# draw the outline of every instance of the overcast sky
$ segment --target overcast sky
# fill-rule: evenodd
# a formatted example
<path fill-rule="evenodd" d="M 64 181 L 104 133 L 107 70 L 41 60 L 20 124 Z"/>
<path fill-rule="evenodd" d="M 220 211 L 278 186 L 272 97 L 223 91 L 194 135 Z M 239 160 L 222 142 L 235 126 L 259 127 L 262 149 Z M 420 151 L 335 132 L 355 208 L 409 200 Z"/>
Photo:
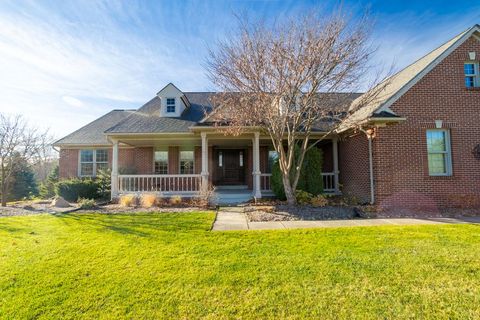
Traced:
<path fill-rule="evenodd" d="M 56 137 L 60 138 L 113 109 L 137 108 L 154 96 L 167 82 L 172 82 L 183 91 L 210 91 L 215 89 L 207 79 L 203 68 L 208 48 L 234 28 L 233 13 L 247 12 L 252 16 L 269 20 L 298 15 L 311 10 L 330 11 L 337 1 L 214 1 L 97 1 L 90 0 L 74 1 L 11 1 L 1 0 L 0 8 L 0 112 L 21 113 L 38 126 L 49 127 Z M 388 67 L 393 61 L 397 69 L 405 66 L 472 25 L 480 22 L 480 2 L 471 0 L 457 1 L 344 1 L 344 7 L 355 13 L 360 13 L 368 4 L 376 21 L 373 39 L 379 48 L 375 60 Z"/>

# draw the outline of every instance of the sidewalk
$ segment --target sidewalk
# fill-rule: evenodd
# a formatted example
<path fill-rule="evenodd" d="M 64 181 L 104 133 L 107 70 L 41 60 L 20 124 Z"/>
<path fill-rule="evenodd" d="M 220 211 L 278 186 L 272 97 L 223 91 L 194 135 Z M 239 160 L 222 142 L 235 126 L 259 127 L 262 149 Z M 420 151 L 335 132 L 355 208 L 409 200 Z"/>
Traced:
<path fill-rule="evenodd" d="M 248 222 L 242 207 L 222 207 L 217 214 L 217 217 L 212 229 L 214 231 L 247 230 L 264 230 L 287 229 L 310 228 L 345 227 L 363 226 L 404 225 L 450 224 L 480 223 L 480 217 L 446 218 L 428 218 L 424 219 L 414 218 L 396 218 L 374 219 L 333 220 L 313 221 L 280 221 L 258 222 Z"/>

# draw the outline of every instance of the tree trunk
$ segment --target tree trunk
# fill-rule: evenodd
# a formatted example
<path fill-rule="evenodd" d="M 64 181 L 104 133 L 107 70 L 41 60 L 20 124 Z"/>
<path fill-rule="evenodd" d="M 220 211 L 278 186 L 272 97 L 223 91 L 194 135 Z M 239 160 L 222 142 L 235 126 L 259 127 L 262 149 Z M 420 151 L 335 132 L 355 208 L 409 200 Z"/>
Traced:
<path fill-rule="evenodd" d="M 2 186 L 1 205 L 2 207 L 6 207 L 7 199 L 6 185 L 2 180 Z"/>
<path fill-rule="evenodd" d="M 295 193 L 291 186 L 288 172 L 286 175 L 283 171 L 282 173 L 282 177 L 284 189 L 285 194 L 287 199 L 287 203 L 290 205 L 295 205 L 296 203 L 296 198 Z"/>
<path fill-rule="evenodd" d="M 6 207 L 7 197 L 7 183 L 6 178 L 5 169 L 2 161 L 1 174 L 1 205 L 2 207 Z"/>

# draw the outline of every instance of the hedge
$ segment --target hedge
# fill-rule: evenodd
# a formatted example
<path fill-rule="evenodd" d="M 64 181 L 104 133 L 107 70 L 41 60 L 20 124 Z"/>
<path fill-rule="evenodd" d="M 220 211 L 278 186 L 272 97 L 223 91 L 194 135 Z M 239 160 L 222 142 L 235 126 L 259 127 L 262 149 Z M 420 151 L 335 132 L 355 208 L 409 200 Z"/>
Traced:
<path fill-rule="evenodd" d="M 90 179 L 80 179 L 74 178 L 74 179 L 58 181 L 55 188 L 56 194 L 62 197 L 66 200 L 72 202 L 76 202 L 79 198 L 94 199 L 98 199 L 101 195 L 99 192 L 99 185 L 97 181 Z"/>

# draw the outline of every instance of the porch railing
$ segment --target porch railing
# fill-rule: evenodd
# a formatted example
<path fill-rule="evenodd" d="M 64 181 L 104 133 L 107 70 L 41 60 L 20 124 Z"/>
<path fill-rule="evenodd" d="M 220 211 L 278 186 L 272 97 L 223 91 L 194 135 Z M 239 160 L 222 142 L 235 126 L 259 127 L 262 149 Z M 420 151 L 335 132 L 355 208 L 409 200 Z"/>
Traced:
<path fill-rule="evenodd" d="M 118 175 L 118 189 L 119 193 L 150 192 L 179 193 L 190 193 L 199 191 L 201 184 L 201 174 L 176 174 L 174 175 Z"/>
<path fill-rule="evenodd" d="M 324 172 L 326 173 L 322 173 L 323 185 L 323 192 L 327 193 L 331 193 L 335 192 L 335 173 L 331 172 Z"/>
<path fill-rule="evenodd" d="M 261 191 L 271 191 L 271 178 L 272 174 L 270 173 L 264 173 L 260 174 L 260 181 Z"/>
<path fill-rule="evenodd" d="M 323 184 L 323 188 L 325 193 L 333 193 L 336 191 L 335 186 L 335 175 L 332 171 L 327 173 L 322 173 Z M 261 173 L 260 176 L 261 191 L 271 191 L 271 176 L 273 176 L 269 173 Z"/>

